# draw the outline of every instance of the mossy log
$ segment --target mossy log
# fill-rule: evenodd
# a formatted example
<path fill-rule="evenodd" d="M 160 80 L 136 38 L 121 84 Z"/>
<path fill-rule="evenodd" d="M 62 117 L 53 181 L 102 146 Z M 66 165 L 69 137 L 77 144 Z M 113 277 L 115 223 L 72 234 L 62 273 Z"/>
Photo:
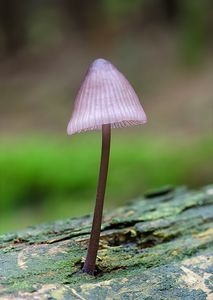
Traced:
<path fill-rule="evenodd" d="M 166 188 L 147 194 L 142 198 L 132 202 L 125 206 L 105 214 L 103 222 L 100 246 L 97 263 L 97 273 L 95 277 L 82 273 L 81 269 L 87 246 L 91 224 L 91 217 L 87 216 L 79 219 L 70 219 L 28 228 L 23 231 L 0 236 L 0 299 L 31 299 L 93 299 L 128 299 L 165 300 L 186 299 L 190 300 L 213 299 L 212 287 L 213 257 L 213 187 L 209 186 L 196 191 L 190 191 L 185 188 Z"/>

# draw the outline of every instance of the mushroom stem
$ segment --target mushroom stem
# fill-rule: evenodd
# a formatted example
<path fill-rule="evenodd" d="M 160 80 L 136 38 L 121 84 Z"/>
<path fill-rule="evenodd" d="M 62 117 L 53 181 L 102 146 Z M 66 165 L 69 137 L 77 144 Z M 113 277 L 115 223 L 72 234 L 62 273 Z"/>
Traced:
<path fill-rule="evenodd" d="M 108 169 L 110 150 L 111 128 L 111 124 L 103 124 L 102 127 L 102 150 L 101 157 L 100 170 L 98 184 L 95 207 L 94 212 L 92 228 L 91 234 L 88 247 L 86 259 L 83 267 L 83 271 L 94 276 L 96 259 L 99 245 L 99 241 L 101 229 L 102 216 L 103 212 L 104 198 L 105 193 Z"/>

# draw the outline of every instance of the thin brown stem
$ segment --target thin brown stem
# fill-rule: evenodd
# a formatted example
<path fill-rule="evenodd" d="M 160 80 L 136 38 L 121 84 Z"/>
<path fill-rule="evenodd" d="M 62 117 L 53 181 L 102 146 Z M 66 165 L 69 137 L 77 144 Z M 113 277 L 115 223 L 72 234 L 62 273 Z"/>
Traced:
<path fill-rule="evenodd" d="M 101 229 L 102 216 L 103 212 L 104 198 L 105 193 L 108 169 L 110 150 L 111 128 L 111 124 L 102 125 L 102 150 L 101 157 L 100 170 L 98 184 L 94 214 L 91 234 L 86 258 L 83 269 L 83 271 L 91 275 L 94 275 L 96 259 L 99 245 L 99 241 Z"/>

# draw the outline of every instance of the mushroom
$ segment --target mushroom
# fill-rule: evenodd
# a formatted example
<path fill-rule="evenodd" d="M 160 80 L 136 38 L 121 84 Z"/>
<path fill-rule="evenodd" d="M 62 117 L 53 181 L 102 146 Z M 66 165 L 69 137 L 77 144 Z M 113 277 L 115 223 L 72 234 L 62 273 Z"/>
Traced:
<path fill-rule="evenodd" d="M 102 149 L 98 185 L 91 234 L 88 247 L 86 259 L 83 267 L 83 271 L 94 276 L 95 271 L 97 254 L 98 250 L 101 227 L 104 199 L 108 170 L 110 150 L 111 128 L 116 128 L 144 124 L 147 120 L 145 113 L 134 90 L 128 81 L 120 71 L 111 63 L 104 59 L 96 59 L 89 67 L 84 80 L 81 85 L 75 101 L 74 108 L 71 119 L 68 125 L 67 132 L 70 135 L 84 131 L 95 130 L 102 130 Z"/>

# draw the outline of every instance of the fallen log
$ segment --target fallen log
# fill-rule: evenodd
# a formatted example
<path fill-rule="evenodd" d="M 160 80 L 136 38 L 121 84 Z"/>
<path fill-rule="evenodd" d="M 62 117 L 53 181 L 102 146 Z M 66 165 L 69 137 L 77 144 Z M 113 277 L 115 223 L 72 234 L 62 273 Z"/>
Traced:
<path fill-rule="evenodd" d="M 143 198 L 131 202 L 127 205 L 105 214 L 103 222 L 97 265 L 96 277 L 85 274 L 81 270 L 86 251 L 91 225 L 91 216 L 86 216 L 81 218 L 69 219 L 32 227 L 25 230 L 0 236 L 0 299 L 32 299 L 99 299 L 144 299 L 148 300 L 203 299 L 213 299 L 212 289 L 213 253 L 213 186 L 208 186 L 196 191 L 191 191 L 186 188 L 182 187 L 176 189 L 169 187 L 146 194 Z"/>

